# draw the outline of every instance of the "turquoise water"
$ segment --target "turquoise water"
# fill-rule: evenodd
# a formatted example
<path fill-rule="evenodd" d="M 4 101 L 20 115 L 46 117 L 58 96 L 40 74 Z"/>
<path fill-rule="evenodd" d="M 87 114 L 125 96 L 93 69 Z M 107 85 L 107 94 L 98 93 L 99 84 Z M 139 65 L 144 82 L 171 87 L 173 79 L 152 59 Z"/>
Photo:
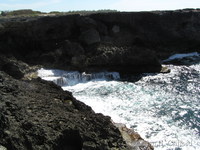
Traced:
<path fill-rule="evenodd" d="M 114 122 L 123 123 L 136 131 L 146 140 L 152 143 L 155 149 L 156 150 L 200 150 L 200 65 L 198 62 L 197 64 L 188 66 L 179 66 L 167 65 L 171 69 L 171 73 L 165 74 L 144 74 L 139 81 L 134 83 L 122 81 L 119 80 L 120 77 L 118 73 L 108 73 L 108 72 L 95 75 L 84 75 L 77 72 L 66 72 L 58 70 L 40 70 L 39 75 L 44 79 L 53 81 L 61 86 L 65 90 L 71 91 L 77 99 L 92 107 L 95 112 L 110 116 Z"/>

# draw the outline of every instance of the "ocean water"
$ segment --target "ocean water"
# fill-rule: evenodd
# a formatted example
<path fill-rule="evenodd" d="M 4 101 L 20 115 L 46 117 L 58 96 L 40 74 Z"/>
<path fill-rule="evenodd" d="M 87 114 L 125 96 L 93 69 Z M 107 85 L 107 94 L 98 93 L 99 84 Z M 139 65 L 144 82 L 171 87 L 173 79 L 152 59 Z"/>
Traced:
<path fill-rule="evenodd" d="M 76 72 L 69 72 L 58 70 L 48 70 L 42 69 L 38 71 L 38 75 L 44 79 L 52 81 L 61 86 L 65 90 L 71 91 L 77 99 L 92 107 L 95 112 L 110 116 L 114 122 L 126 124 L 128 127 L 132 128 L 142 136 L 146 140 L 150 142 L 154 146 L 155 150 L 200 150 L 200 62 L 196 62 L 195 64 L 184 66 L 165 65 L 171 69 L 171 73 L 165 74 L 143 74 L 140 80 L 134 83 L 126 81 L 120 81 L 120 75 L 115 72 L 105 72 L 93 74 L 88 74 Z"/>

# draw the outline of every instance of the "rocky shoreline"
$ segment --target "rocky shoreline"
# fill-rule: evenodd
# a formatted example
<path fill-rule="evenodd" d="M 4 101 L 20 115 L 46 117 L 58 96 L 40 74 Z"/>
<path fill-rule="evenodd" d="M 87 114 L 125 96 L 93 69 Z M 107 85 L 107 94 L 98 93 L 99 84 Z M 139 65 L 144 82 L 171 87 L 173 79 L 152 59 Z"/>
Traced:
<path fill-rule="evenodd" d="M 42 66 L 46 68 L 53 68 L 67 70 L 74 70 L 90 72 L 96 72 L 104 70 L 111 71 L 117 71 L 121 74 L 137 74 L 147 72 L 162 72 L 163 70 L 160 61 L 175 53 L 179 53 L 196 51 L 199 52 L 200 40 L 200 11 L 159 11 L 155 12 L 123 13 L 121 12 L 84 15 L 49 16 L 41 17 L 0 18 L 0 121 L 0 150 L 4 147 L 9 150 L 20 149 L 34 150 L 39 149 L 71 150 L 86 149 L 106 149 L 121 150 L 134 149 L 134 145 L 147 150 L 154 149 L 149 143 L 144 141 L 138 134 L 121 125 L 113 125 L 110 117 L 95 113 L 90 107 L 75 99 L 70 92 L 64 91 L 58 86 L 51 82 L 43 81 L 35 75 L 35 71 Z M 133 144 L 130 149 L 130 139 L 137 143 L 142 141 L 143 145 Z"/>
<path fill-rule="evenodd" d="M 103 116 L 102 114 L 95 114 L 92 109 L 74 98 L 71 93 L 64 91 L 53 83 L 44 81 L 39 78 L 31 80 L 17 80 L 0 71 L 1 89 L 0 103 L 1 109 L 0 140 L 0 144 L 7 148 L 9 150 L 20 149 L 25 149 L 29 150 L 34 149 L 56 149 L 61 150 L 68 149 L 72 150 L 85 149 L 116 149 L 114 148 L 126 149 L 126 145 L 121 136 L 117 128 L 113 126 L 112 122 L 110 121 L 110 117 Z"/>
<path fill-rule="evenodd" d="M 129 129 L 124 126 L 113 123 L 110 117 L 95 113 L 90 107 L 75 99 L 70 92 L 64 91 L 58 86 L 52 82 L 45 81 L 36 76 L 36 70 L 40 67 L 38 66 L 30 67 L 29 65 L 21 61 L 16 60 L 15 58 L 11 58 L 0 56 L 0 120 L 1 118 L 0 127 L 0 149 L 3 150 L 27 150 L 45 149 L 64 150 L 87 150 L 91 149 L 114 150 L 118 149 L 125 150 L 139 148 L 144 148 L 147 150 L 152 150 L 153 148 L 150 144 L 142 139 L 139 134 Z"/>

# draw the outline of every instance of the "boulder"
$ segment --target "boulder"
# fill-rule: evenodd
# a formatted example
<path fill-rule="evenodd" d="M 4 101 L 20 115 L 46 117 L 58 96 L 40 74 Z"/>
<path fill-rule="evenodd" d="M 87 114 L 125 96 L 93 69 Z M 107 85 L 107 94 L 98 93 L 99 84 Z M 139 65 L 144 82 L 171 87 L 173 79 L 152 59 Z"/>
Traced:
<path fill-rule="evenodd" d="M 87 64 L 89 68 L 97 68 L 113 71 L 117 71 L 121 73 L 132 73 L 153 72 L 160 72 L 161 68 L 159 61 L 156 57 L 154 53 L 148 49 L 136 47 L 119 47 L 111 45 L 100 44 L 92 48 L 96 53 L 96 54 L 92 56 L 87 59 Z"/>
<path fill-rule="evenodd" d="M 170 73 L 172 71 L 166 66 L 162 66 L 160 73 Z"/>
<path fill-rule="evenodd" d="M 79 39 L 80 39 L 80 42 L 81 40 L 84 44 L 89 45 L 100 42 L 100 37 L 99 32 L 95 29 L 91 28 L 93 29 L 89 29 L 87 30 L 82 32 Z"/>
<path fill-rule="evenodd" d="M 37 68 L 37 66 L 30 67 L 29 65 L 21 61 L 19 61 L 14 58 L 8 58 L 4 56 L 0 56 L 0 70 L 4 71 L 5 72 L 9 75 L 16 79 L 21 79 L 27 74 L 32 73 L 30 72 L 35 72 Z"/>
<path fill-rule="evenodd" d="M 150 143 L 146 141 L 142 138 L 141 137 L 139 134 L 132 129 L 126 127 L 126 125 L 119 123 L 114 123 L 116 127 L 118 127 L 121 133 L 127 144 L 130 148 L 130 150 L 135 150 L 139 149 L 146 150 L 154 150 L 154 148 Z"/>

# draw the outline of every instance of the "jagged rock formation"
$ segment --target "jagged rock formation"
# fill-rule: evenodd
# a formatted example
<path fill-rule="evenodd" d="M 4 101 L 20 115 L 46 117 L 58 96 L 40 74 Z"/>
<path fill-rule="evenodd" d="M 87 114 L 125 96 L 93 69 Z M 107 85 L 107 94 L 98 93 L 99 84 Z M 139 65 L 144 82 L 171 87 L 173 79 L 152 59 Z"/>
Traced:
<path fill-rule="evenodd" d="M 142 138 L 139 134 L 132 129 L 127 128 L 124 124 L 117 123 L 113 123 L 116 125 L 114 126 L 117 126 L 121 133 L 127 144 L 129 149 L 135 150 L 139 149 L 140 150 L 146 149 L 144 150 L 152 150 L 154 149 L 152 145 L 148 142 L 143 139 Z"/>
<path fill-rule="evenodd" d="M 142 139 L 130 139 L 122 138 L 126 131 L 124 131 L 122 135 L 120 134 L 121 128 L 116 125 L 112 122 L 110 117 L 99 114 L 95 114 L 91 108 L 83 103 L 75 99 L 70 92 L 64 91 L 58 86 L 52 82 L 45 81 L 38 78 L 35 72 L 40 66 L 30 66 L 23 62 L 11 57 L 0 56 L 0 134 L 0 149 L 5 150 L 36 150 L 40 149 L 61 150 L 91 150 L 95 149 L 116 150 L 118 149 L 123 150 L 133 150 L 141 147 L 147 150 L 152 150 L 153 148 L 150 144 Z M 130 145 L 129 142 L 134 143 L 134 145 Z"/>
<path fill-rule="evenodd" d="M 158 72 L 162 69 L 159 60 L 165 58 L 174 53 L 197 51 L 199 50 L 200 29 L 200 13 L 197 9 L 192 11 L 176 11 L 125 13 L 103 13 L 87 15 L 83 16 L 79 15 L 55 16 L 24 18 L 0 19 L 0 51 L 7 54 L 11 54 L 20 59 L 30 64 L 41 64 L 47 67 L 78 70 L 83 71 L 98 71 L 103 69 L 125 73 Z"/>
<path fill-rule="evenodd" d="M 111 123 L 110 117 L 104 116 L 101 114 L 95 114 L 92 109 L 74 98 L 70 92 L 64 91 L 58 86 L 51 82 L 44 81 L 39 78 L 28 80 L 19 78 L 19 74 L 24 76 L 26 72 L 29 73 L 33 70 L 28 65 L 22 62 L 17 62 L 17 60 L 11 60 L 4 57 L 3 62 L 1 58 L 0 75 L 0 142 L 1 148 L 6 148 L 9 150 L 36 150 L 40 149 L 45 150 L 45 149 L 64 150 L 78 150 L 101 149 L 109 150 L 112 149 L 122 149 L 127 150 L 126 145 L 122 138 L 118 129 Z M 5 71 L 4 66 L 15 66 L 10 74 L 10 69 Z M 26 71 L 22 71 L 20 70 L 22 66 Z"/>

